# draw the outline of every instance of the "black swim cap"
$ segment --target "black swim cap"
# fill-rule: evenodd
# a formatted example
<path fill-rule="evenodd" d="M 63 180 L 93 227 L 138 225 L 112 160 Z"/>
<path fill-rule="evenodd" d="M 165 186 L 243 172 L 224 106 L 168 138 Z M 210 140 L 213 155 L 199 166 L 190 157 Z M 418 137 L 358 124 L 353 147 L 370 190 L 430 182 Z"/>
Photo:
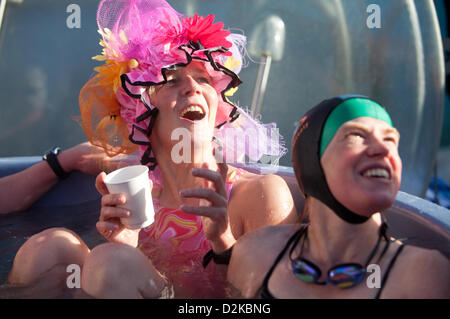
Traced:
<path fill-rule="evenodd" d="M 363 116 L 367 116 L 383 120 L 392 125 L 390 118 L 386 111 L 378 104 L 374 102 L 367 97 L 359 95 L 346 95 L 329 99 L 322 102 L 310 110 L 305 115 L 300 121 L 292 140 L 292 163 L 299 186 L 305 196 L 311 196 L 321 201 L 336 213 L 339 217 L 348 222 L 354 224 L 358 224 L 367 221 L 369 217 L 362 216 L 351 211 L 341 204 L 332 194 L 328 186 L 320 161 L 321 155 L 336 131 L 345 122 Z M 337 107 L 342 105 L 345 106 L 339 111 L 340 115 L 340 119 L 331 125 L 335 127 L 334 132 L 331 137 L 321 138 L 325 125 L 330 126 L 327 122 L 330 115 Z M 355 99 L 352 103 L 348 103 L 350 99 Z"/>

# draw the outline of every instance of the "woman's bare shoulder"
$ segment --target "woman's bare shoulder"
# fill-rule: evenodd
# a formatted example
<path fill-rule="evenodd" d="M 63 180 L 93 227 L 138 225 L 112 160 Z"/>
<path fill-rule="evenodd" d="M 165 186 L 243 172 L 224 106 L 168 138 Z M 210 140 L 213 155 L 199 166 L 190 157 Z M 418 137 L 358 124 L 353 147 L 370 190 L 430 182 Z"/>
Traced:
<path fill-rule="evenodd" d="M 447 267 L 447 271 L 450 271 L 449 267 L 450 263 L 449 259 L 445 257 L 442 253 L 435 249 L 429 249 L 410 245 L 406 245 L 403 252 L 404 258 L 403 258 L 405 262 L 411 262 L 418 263 L 424 266 L 429 266 L 429 267 L 442 269 L 443 267 Z"/>
<path fill-rule="evenodd" d="M 289 225 L 267 226 L 248 233 L 239 238 L 234 247 L 228 271 L 228 280 L 241 292 L 244 297 L 253 297 L 261 285 L 265 276 L 281 251 L 284 247 L 292 234 L 299 228 L 299 224 L 291 224 Z"/>
<path fill-rule="evenodd" d="M 257 184 L 265 186 L 270 186 L 274 183 L 274 186 L 278 186 L 282 185 L 287 187 L 287 184 L 281 176 L 274 174 L 256 174 L 243 169 L 239 169 L 235 167 L 229 166 L 229 176 L 233 172 L 239 170 L 241 174 L 239 179 L 236 183 L 236 186 L 246 185 L 250 183 L 254 185 Z"/>
<path fill-rule="evenodd" d="M 402 294 L 407 294 L 406 297 L 415 298 L 450 298 L 450 260 L 437 250 L 424 248 L 411 245 L 405 245 L 402 253 L 399 257 L 388 281 L 395 282 L 395 286 L 401 286 Z"/>
<path fill-rule="evenodd" d="M 252 265 L 259 265 L 265 268 L 265 264 L 273 262 L 275 256 L 279 254 L 289 238 L 299 226 L 292 224 L 286 224 L 288 225 L 266 226 L 247 233 L 240 237 L 233 249 L 232 260 L 241 265 L 245 269 L 245 265 L 249 266 Z"/>
<path fill-rule="evenodd" d="M 273 206 L 269 208 L 276 209 L 280 205 L 289 206 L 288 212 L 293 208 L 293 198 L 288 186 L 284 179 L 280 176 L 272 174 L 266 175 L 258 175 L 250 173 L 245 173 L 236 183 L 232 191 L 232 199 L 240 202 L 244 204 L 248 202 L 249 204 L 263 206 L 258 208 Z"/>
<path fill-rule="evenodd" d="M 255 174 L 242 169 L 239 169 L 241 173 L 239 178 L 233 185 L 231 196 L 231 201 L 239 202 L 239 205 L 246 204 L 259 205 L 258 209 L 264 207 L 268 207 L 272 209 L 283 207 L 285 210 L 284 215 L 291 213 L 293 208 L 295 211 L 293 196 L 285 179 L 279 175 L 273 174 Z M 234 167 L 229 167 L 229 176 L 238 169 Z M 289 223 L 297 222 L 297 218 L 290 218 Z M 296 215 L 296 212 L 292 212 L 292 217 Z"/>
<path fill-rule="evenodd" d="M 241 250 L 245 251 L 248 249 L 257 253 L 267 253 L 267 250 L 282 247 L 292 234 L 299 228 L 299 224 L 283 224 L 285 225 L 265 226 L 253 231 L 247 233 L 240 237 L 236 245 Z"/>

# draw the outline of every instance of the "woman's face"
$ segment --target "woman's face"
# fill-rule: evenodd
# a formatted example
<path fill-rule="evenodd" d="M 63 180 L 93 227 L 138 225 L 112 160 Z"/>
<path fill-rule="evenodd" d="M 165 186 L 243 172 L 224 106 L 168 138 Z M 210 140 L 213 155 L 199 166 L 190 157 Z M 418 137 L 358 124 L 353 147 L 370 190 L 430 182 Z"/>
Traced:
<path fill-rule="evenodd" d="M 156 87 L 154 91 L 150 96 L 151 102 L 159 111 L 152 134 L 156 136 L 164 144 L 171 143 L 171 135 L 174 130 L 179 129 L 185 129 L 194 137 L 211 141 L 213 135 L 218 104 L 218 96 L 211 79 L 202 62 L 193 61 L 188 66 L 172 71 L 166 71 L 167 83 Z"/>
<path fill-rule="evenodd" d="M 368 117 L 361 117 L 345 123 L 340 127 L 326 149 L 321 159 L 321 163 L 329 188 L 336 199 L 348 209 L 363 216 L 368 216 L 390 207 L 393 203 L 400 187 L 401 179 L 402 163 L 398 153 L 399 135 L 398 131 L 383 121 Z"/>

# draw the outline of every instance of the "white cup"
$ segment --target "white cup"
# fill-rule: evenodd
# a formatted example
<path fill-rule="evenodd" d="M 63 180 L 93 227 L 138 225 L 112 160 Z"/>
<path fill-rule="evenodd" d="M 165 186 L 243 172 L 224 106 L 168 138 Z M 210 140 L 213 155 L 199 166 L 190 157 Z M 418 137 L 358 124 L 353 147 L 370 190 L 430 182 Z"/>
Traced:
<path fill-rule="evenodd" d="M 112 194 L 125 194 L 126 198 L 126 203 L 123 205 L 118 205 L 118 207 L 122 207 L 130 211 L 130 216 L 126 218 L 121 218 L 121 223 L 126 227 L 130 229 L 139 229 L 149 226 L 154 220 L 154 210 L 150 188 L 150 183 L 148 175 L 148 167 L 143 165 L 134 165 L 118 169 L 108 174 L 104 180 L 108 190 Z"/>

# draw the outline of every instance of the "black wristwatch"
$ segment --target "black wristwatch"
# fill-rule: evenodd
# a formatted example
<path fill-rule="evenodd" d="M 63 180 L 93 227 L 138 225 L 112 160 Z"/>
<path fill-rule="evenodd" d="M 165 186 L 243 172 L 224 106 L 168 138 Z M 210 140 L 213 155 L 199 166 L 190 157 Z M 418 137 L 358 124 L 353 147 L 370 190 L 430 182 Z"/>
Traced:
<path fill-rule="evenodd" d="M 47 162 L 59 179 L 65 179 L 71 174 L 69 173 L 65 172 L 62 168 L 58 160 L 57 156 L 60 152 L 61 154 L 61 149 L 58 147 L 54 147 L 54 148 L 50 150 L 46 153 L 43 156 L 43 160 Z"/>
<path fill-rule="evenodd" d="M 206 267 L 212 259 L 214 263 L 219 264 L 228 265 L 230 261 L 232 252 L 234 245 L 228 249 L 222 252 L 217 254 L 211 249 L 204 255 L 202 263 L 203 267 L 206 268 Z"/>

